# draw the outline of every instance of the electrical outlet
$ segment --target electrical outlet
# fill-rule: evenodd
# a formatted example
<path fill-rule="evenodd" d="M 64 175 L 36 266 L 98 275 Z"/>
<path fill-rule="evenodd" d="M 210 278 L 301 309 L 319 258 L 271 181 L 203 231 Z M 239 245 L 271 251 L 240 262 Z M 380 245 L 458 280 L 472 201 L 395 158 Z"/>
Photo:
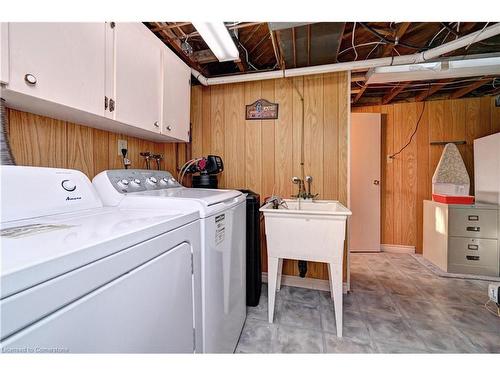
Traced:
<path fill-rule="evenodd" d="M 117 143 L 118 145 L 118 156 L 123 156 L 121 150 L 124 149 L 128 149 L 127 142 L 127 140 L 118 139 Z"/>
<path fill-rule="evenodd" d="M 490 283 L 488 287 L 488 295 L 490 300 L 498 304 L 500 303 L 499 295 L 500 291 L 500 283 Z"/>

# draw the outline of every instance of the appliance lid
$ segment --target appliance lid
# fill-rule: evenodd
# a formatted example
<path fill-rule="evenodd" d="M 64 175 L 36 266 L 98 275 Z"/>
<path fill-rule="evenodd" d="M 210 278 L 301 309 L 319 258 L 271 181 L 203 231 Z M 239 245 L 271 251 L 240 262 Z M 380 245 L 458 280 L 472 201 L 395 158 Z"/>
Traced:
<path fill-rule="evenodd" d="M 151 197 L 176 198 L 196 200 L 206 207 L 212 206 L 229 200 L 232 200 L 243 195 L 240 191 L 233 190 L 211 189 L 185 188 L 177 188 L 175 189 L 166 189 L 150 191 L 138 193 L 132 193 L 128 195 L 141 195 Z"/>
<path fill-rule="evenodd" d="M 3 223 L 0 228 L 1 256 L 1 298 L 5 297 L 110 255 L 159 235 L 180 227 L 198 219 L 200 215 L 195 211 L 163 210 L 104 207 L 76 212 Z"/>

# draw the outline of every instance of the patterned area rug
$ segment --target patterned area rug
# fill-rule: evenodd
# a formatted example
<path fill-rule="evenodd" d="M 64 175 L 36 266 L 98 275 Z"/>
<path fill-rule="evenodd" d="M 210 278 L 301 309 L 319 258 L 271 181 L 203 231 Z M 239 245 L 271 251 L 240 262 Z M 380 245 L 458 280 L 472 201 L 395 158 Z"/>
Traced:
<path fill-rule="evenodd" d="M 461 274 L 455 273 L 448 273 L 443 271 L 438 267 L 426 259 L 420 254 L 409 254 L 421 264 L 427 268 L 432 272 L 438 276 L 442 277 L 451 278 L 468 279 L 488 281 L 500 282 L 500 277 L 489 276 L 477 275 Z"/>

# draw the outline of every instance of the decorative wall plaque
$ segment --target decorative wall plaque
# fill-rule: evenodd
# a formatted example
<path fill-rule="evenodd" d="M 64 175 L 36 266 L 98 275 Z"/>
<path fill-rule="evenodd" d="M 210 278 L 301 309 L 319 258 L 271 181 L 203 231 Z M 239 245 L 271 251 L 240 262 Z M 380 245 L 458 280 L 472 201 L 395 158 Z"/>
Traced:
<path fill-rule="evenodd" d="M 246 120 L 251 120 L 272 119 L 278 119 L 278 103 L 272 103 L 264 99 L 259 99 L 251 104 L 246 106 Z"/>

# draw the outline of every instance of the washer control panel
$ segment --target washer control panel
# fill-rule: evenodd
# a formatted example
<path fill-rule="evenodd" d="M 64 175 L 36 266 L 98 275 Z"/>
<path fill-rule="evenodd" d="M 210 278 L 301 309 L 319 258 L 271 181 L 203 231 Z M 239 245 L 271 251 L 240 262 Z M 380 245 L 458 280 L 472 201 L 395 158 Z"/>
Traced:
<path fill-rule="evenodd" d="M 130 169 L 123 169 L 119 170 L 110 170 L 105 172 L 112 186 L 120 193 L 128 193 L 152 190 L 159 190 L 182 187 L 169 172 L 165 171 L 150 170 Z"/>

